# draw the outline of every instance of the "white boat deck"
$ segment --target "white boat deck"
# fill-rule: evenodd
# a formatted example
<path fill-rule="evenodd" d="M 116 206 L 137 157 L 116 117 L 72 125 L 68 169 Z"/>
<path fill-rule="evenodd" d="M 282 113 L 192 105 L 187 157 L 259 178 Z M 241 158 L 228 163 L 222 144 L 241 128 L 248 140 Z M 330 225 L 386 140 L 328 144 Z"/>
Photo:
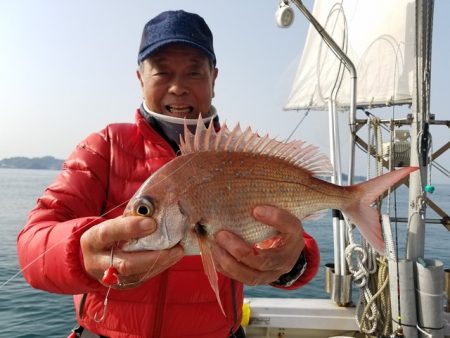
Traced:
<path fill-rule="evenodd" d="M 265 327 L 269 326 L 274 327 L 318 329 L 323 329 L 353 331 L 359 331 L 355 318 L 355 307 L 340 307 L 334 304 L 329 299 L 302 299 L 258 298 L 246 298 L 245 302 L 249 303 L 251 309 L 250 322 L 250 326 L 261 327 Z"/>
<path fill-rule="evenodd" d="M 281 337 L 285 338 L 292 337 L 366 337 L 359 330 L 356 320 L 355 311 L 355 307 L 339 307 L 328 299 L 299 299 L 265 298 L 246 298 L 245 302 L 249 304 L 250 308 L 250 317 L 249 324 L 246 328 L 247 337 Z M 448 324 L 443 330 L 444 337 L 450 337 L 450 326 Z M 446 322 L 450 324 L 450 313 L 446 312 L 444 316 Z"/>
<path fill-rule="evenodd" d="M 355 307 L 340 307 L 334 304 L 328 299 L 291 299 L 269 298 L 246 298 L 245 301 L 250 305 L 250 320 L 249 325 L 246 329 L 247 337 L 291 337 L 328 337 L 340 335 L 347 333 L 352 333 L 351 336 L 355 338 L 355 332 L 359 331 L 355 318 Z"/>

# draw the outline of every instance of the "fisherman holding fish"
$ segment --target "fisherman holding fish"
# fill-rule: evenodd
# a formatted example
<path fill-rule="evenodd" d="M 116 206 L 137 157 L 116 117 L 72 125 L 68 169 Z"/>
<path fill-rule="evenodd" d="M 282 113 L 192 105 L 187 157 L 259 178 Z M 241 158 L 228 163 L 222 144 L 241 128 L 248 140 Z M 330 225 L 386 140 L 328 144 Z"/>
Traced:
<path fill-rule="evenodd" d="M 71 333 L 72 338 L 90 334 L 101 337 L 245 337 L 240 326 L 244 286 L 269 284 L 284 289 L 298 288 L 311 280 L 318 270 L 319 252 L 314 239 L 304 232 L 298 217 L 271 202 L 271 187 L 263 197 L 257 196 L 256 201 L 268 202 L 249 206 L 242 215 L 232 206 L 226 206 L 228 193 L 241 205 L 245 202 L 238 182 L 246 182 L 238 177 L 225 183 L 216 178 L 215 173 L 234 168 L 232 161 L 223 162 L 210 171 L 198 166 L 189 147 L 200 147 L 197 140 L 219 141 L 233 132 L 220 126 L 216 110 L 211 104 L 218 72 L 211 31 L 201 16 L 183 11 L 168 11 L 158 15 L 145 25 L 139 49 L 137 76 L 142 87 L 143 103 L 136 113 L 134 124 L 112 124 L 82 141 L 66 161 L 63 170 L 38 201 L 18 239 L 18 253 L 24 276 L 32 286 L 49 292 L 74 295 L 77 320 L 80 326 Z M 191 143 L 181 144 L 182 156 L 177 156 L 180 149 L 180 137 L 187 133 L 195 134 Z M 254 238 L 235 223 L 240 223 L 246 229 L 263 229 L 266 233 Z M 257 165 L 252 166 L 252 171 L 239 172 L 240 177 L 257 174 Z M 214 200 L 208 194 L 209 189 L 223 189 Z M 265 142 L 264 149 L 283 147 L 277 143 Z M 256 141 L 248 138 L 244 143 L 256 148 Z M 150 190 L 142 183 L 151 177 Z M 213 155 L 205 164 L 213 164 L 217 156 Z M 242 142 L 234 140 L 234 146 L 237 150 Z M 183 160 L 184 153 L 190 153 L 191 159 Z M 251 134 L 240 132 L 242 140 Z M 181 192 L 191 198 L 181 200 Z M 203 138 L 195 131 L 199 129 L 205 134 Z M 213 184 L 205 183 L 209 176 Z M 202 206 L 208 207 L 201 215 Z"/>

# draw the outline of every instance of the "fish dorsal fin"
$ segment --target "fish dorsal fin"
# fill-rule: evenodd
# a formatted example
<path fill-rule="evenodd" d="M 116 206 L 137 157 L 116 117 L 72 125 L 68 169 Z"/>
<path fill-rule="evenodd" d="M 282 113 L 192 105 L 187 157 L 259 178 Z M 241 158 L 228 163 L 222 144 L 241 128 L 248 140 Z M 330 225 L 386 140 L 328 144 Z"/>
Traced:
<path fill-rule="evenodd" d="M 243 131 L 238 123 L 231 131 L 225 122 L 219 131 L 216 131 L 212 122 L 207 129 L 200 115 L 197 124 L 195 134 L 192 134 L 185 122 L 184 135 L 180 140 L 180 150 L 183 155 L 205 151 L 212 152 L 228 151 L 233 152 L 245 152 L 283 159 L 290 163 L 309 171 L 312 175 L 319 176 L 328 176 L 332 171 L 331 164 L 327 156 L 319 152 L 319 148 L 302 141 L 296 140 L 288 142 L 282 142 L 270 137 L 267 135 L 261 137 L 249 127 Z"/>

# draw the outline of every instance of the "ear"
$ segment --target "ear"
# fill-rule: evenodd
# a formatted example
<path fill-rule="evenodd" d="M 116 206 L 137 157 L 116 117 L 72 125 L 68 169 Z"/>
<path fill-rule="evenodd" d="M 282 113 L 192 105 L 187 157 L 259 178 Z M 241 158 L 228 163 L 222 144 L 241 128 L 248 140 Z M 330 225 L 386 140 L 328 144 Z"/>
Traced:
<path fill-rule="evenodd" d="M 215 90 L 214 92 L 215 85 L 215 81 L 218 75 L 218 70 L 219 72 L 218 68 L 214 68 L 212 76 L 212 96 L 214 99 L 215 95 Z"/>
<path fill-rule="evenodd" d="M 136 74 L 141 86 L 142 89 L 143 87 L 143 82 L 141 72 L 141 68 L 139 68 L 136 70 Z"/>

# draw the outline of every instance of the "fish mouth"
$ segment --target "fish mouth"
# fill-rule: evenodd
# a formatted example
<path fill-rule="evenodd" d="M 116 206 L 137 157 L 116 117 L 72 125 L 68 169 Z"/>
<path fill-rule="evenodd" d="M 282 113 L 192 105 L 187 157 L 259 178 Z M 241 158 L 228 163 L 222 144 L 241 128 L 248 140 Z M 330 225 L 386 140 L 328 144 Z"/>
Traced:
<path fill-rule="evenodd" d="M 165 108 L 170 114 L 172 116 L 184 118 L 190 118 L 190 116 L 193 112 L 194 111 L 194 107 L 189 105 L 166 105 Z"/>

